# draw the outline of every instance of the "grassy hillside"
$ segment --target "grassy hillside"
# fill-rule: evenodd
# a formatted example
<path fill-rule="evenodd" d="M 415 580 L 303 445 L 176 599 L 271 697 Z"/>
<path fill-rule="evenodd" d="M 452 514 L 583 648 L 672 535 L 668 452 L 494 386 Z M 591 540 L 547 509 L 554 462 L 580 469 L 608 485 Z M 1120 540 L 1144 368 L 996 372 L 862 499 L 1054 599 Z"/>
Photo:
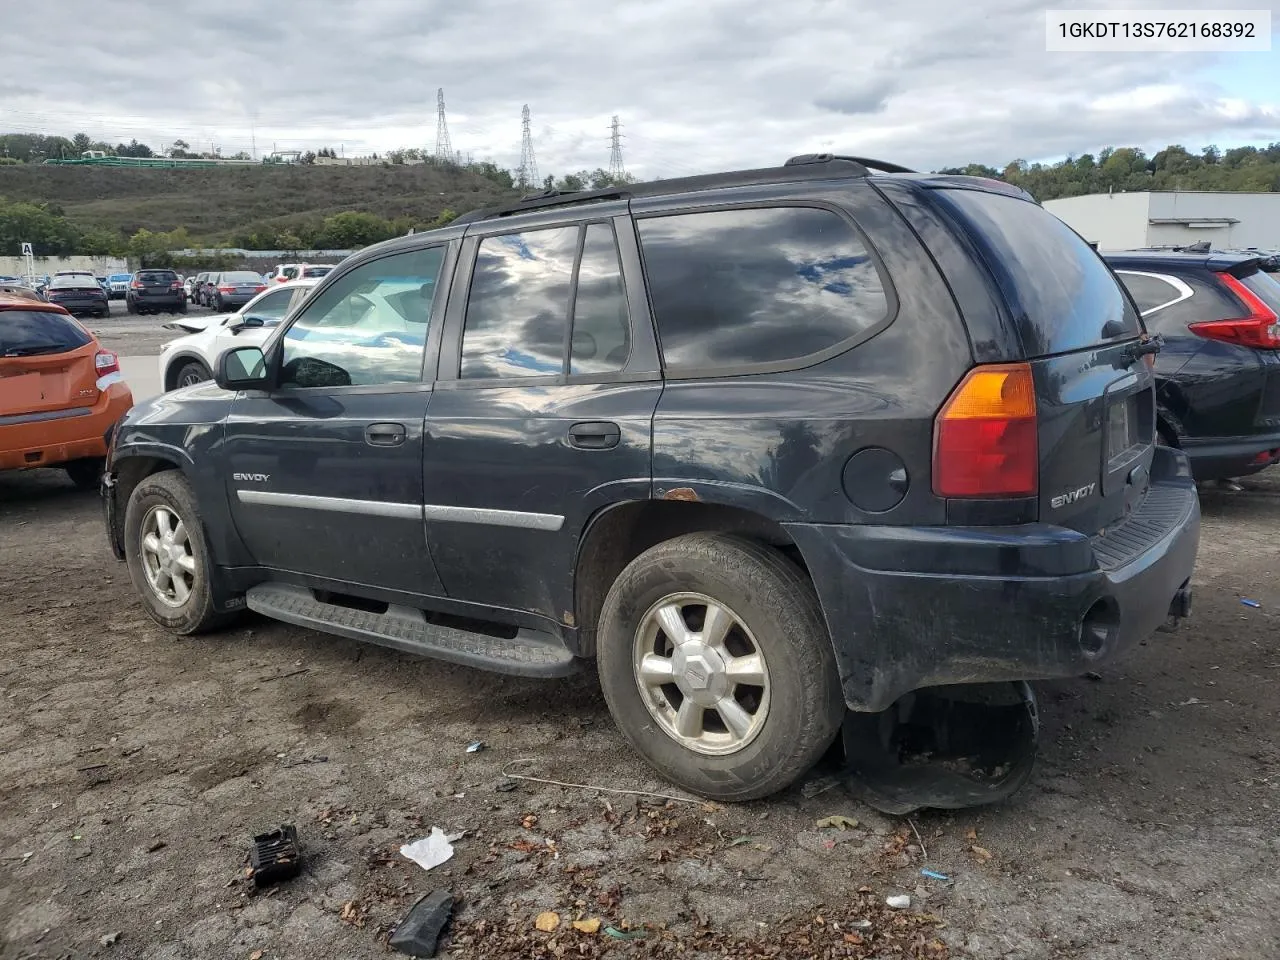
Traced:
<path fill-rule="evenodd" d="M 0 196 L 11 201 L 46 203 L 59 207 L 70 220 L 88 227 L 99 227 L 126 239 L 140 229 L 164 233 L 184 226 L 194 240 L 225 241 L 249 224 L 296 223 L 301 215 L 318 218 L 346 211 L 363 211 L 391 220 L 406 219 L 418 224 L 428 224 L 447 208 L 459 213 L 511 197 L 513 192 L 471 171 L 446 169 L 427 165 L 402 165 L 367 167 L 267 166 L 191 169 L 166 169 L 0 165 Z"/>

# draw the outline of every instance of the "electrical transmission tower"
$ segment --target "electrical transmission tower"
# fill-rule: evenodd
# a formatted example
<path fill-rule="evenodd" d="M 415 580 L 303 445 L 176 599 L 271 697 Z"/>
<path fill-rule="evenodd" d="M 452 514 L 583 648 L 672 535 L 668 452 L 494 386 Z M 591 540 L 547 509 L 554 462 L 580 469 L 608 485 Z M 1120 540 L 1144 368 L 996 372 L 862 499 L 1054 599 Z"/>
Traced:
<path fill-rule="evenodd" d="M 521 187 L 530 187 L 539 186 L 541 182 L 538 173 L 532 140 L 530 110 L 527 104 L 522 108 L 522 134 L 521 159 L 518 171 L 518 182 Z"/>
<path fill-rule="evenodd" d="M 621 126 L 618 115 L 613 115 L 611 125 L 611 150 L 609 168 L 610 177 L 616 181 L 622 181 L 626 176 L 622 153 L 622 142 Z"/>
<path fill-rule="evenodd" d="M 446 119 L 446 112 L 443 88 L 438 88 L 437 99 L 437 126 L 434 156 L 436 160 L 454 160 L 455 156 L 452 149 Z"/>

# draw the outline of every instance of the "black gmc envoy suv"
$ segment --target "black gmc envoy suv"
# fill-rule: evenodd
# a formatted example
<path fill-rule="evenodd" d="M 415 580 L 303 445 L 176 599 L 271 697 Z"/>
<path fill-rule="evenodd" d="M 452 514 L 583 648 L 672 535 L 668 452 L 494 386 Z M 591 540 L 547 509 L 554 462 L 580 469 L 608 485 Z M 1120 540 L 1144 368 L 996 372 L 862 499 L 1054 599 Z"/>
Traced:
<path fill-rule="evenodd" d="M 669 779 L 706 797 L 742 801 L 787 787 L 830 746 L 846 711 L 880 711 L 922 686 L 1073 676 L 1093 670 L 1189 610 L 1200 510 L 1185 454 L 1156 444 L 1151 340 L 1114 274 L 1089 245 L 1022 191 L 994 180 L 914 173 L 889 163 L 823 154 L 795 157 L 781 167 L 538 197 L 364 249 L 333 271 L 263 344 L 224 352 L 215 379 L 137 404 L 115 432 L 103 488 L 108 536 L 154 620 L 180 634 L 212 629 L 245 607 L 293 624 L 512 675 L 557 678 L 594 658 L 612 716 L 635 748 Z"/>

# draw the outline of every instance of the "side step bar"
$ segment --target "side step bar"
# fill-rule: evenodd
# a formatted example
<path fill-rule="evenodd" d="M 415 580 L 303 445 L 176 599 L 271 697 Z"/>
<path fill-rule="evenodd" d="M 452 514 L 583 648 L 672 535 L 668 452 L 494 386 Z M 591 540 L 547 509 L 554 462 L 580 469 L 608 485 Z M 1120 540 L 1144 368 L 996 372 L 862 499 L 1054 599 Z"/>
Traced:
<path fill-rule="evenodd" d="M 265 583 L 252 587 L 246 594 L 247 607 L 266 616 L 306 628 L 389 647 L 405 652 L 509 675 L 550 679 L 570 675 L 578 669 L 576 659 L 557 637 L 537 631 L 522 628 L 514 639 L 505 639 L 428 622 L 423 612 L 415 608 L 392 605 L 382 614 L 321 602 L 306 588 L 280 583 Z"/>

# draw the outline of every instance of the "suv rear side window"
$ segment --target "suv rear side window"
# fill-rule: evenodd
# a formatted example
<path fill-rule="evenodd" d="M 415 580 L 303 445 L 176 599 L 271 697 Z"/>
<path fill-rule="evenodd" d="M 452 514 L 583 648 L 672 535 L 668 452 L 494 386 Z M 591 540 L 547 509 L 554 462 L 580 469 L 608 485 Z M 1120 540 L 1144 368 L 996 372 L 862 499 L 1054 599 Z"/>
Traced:
<path fill-rule="evenodd" d="M 484 238 L 479 245 L 466 312 L 460 371 L 460 378 L 504 378 L 557 375 L 562 373 L 571 284 L 579 236 L 579 226 L 567 226 Z"/>
<path fill-rule="evenodd" d="M 1134 271 L 1117 269 L 1116 273 L 1137 303 L 1138 308 L 1144 319 L 1150 315 L 1191 296 L 1193 292 L 1186 284 L 1172 277 Z"/>
<path fill-rule="evenodd" d="M 91 338 L 78 324 L 63 314 L 50 311 L 0 310 L 0 357 L 7 357 L 62 353 L 72 351 L 89 343 Z"/>
<path fill-rule="evenodd" d="M 1075 351 L 1109 341 L 1139 336 L 1142 328 L 1138 315 L 1097 253 L 1064 223 L 1038 205 L 1022 199 L 973 190 L 949 189 L 935 192 L 970 229 L 1014 314 L 1026 356 L 1037 357 Z"/>
<path fill-rule="evenodd" d="M 638 220 L 650 298 L 661 342 L 665 368 L 675 372 L 786 363 L 817 354 L 876 328 L 888 318 L 889 302 L 878 269 L 854 228 L 838 214 L 824 209 L 792 206 L 698 212 Z"/>

